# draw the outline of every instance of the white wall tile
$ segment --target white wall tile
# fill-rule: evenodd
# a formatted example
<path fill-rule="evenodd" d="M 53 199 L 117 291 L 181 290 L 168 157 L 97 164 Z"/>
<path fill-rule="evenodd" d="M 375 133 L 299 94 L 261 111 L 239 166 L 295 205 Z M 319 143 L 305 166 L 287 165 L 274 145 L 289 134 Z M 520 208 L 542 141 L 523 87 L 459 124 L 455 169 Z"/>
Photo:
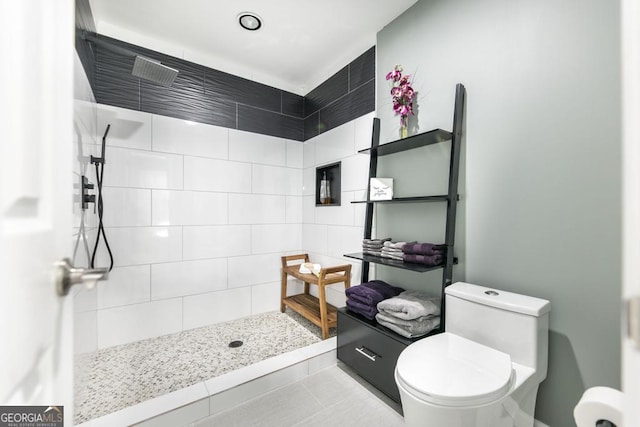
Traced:
<path fill-rule="evenodd" d="M 344 307 L 346 304 L 346 297 L 343 283 L 341 286 L 330 287 L 326 288 L 326 296 L 327 302 L 335 307 Z"/>
<path fill-rule="evenodd" d="M 314 138 L 309 140 L 304 143 L 303 152 L 303 168 L 307 168 L 314 167 L 316 163 L 315 162 L 315 148 L 316 150 Z"/>
<path fill-rule="evenodd" d="M 153 300 L 205 293 L 227 288 L 227 260 L 224 258 L 156 264 L 151 265 L 151 296 Z"/>
<path fill-rule="evenodd" d="M 304 144 L 300 142 L 292 141 L 287 141 L 286 146 L 286 166 L 296 168 L 302 168 L 303 164 Z"/>
<path fill-rule="evenodd" d="M 287 150 L 286 145 L 286 140 L 271 136 L 231 129 L 229 132 L 229 158 L 230 160 L 278 166 L 285 166 L 287 162 L 286 157 Z"/>
<path fill-rule="evenodd" d="M 352 193 L 343 193 L 341 195 L 341 206 L 323 206 L 315 207 L 315 223 L 320 224 L 347 225 L 353 225 L 354 218 L 353 217 L 353 204 L 351 204 L 351 197 L 353 197 Z"/>
<path fill-rule="evenodd" d="M 358 151 L 363 149 L 367 149 L 371 147 L 372 132 L 373 126 L 373 118 L 377 116 L 375 112 L 371 112 L 354 120 L 355 130 L 355 150 Z"/>
<path fill-rule="evenodd" d="M 280 310 L 280 301 L 281 287 L 280 282 L 274 282 L 252 286 L 251 289 L 251 313 L 256 314 L 273 311 Z"/>
<path fill-rule="evenodd" d="M 247 286 L 261 283 L 274 282 L 280 280 L 281 257 L 280 253 L 272 253 L 270 254 L 256 255 L 228 258 L 229 286 L 231 288 Z"/>
<path fill-rule="evenodd" d="M 301 223 L 303 216 L 303 198 L 300 196 L 286 196 L 286 223 Z"/>
<path fill-rule="evenodd" d="M 123 227 L 121 228 L 107 228 L 106 231 L 114 258 L 114 262 L 116 266 L 136 265 L 163 262 L 177 261 L 181 260 L 182 254 L 182 229 L 179 227 Z"/>
<path fill-rule="evenodd" d="M 315 196 L 315 191 L 316 169 L 314 166 L 309 168 L 303 169 L 302 174 L 303 178 L 302 195 L 307 196 Z"/>
<path fill-rule="evenodd" d="M 184 189 L 189 190 L 229 192 L 251 193 L 251 165 L 247 163 L 243 163 L 186 156 L 184 160 L 185 167 L 184 180 Z"/>
<path fill-rule="evenodd" d="M 165 300 L 106 309 L 98 311 L 98 348 L 104 348 L 157 336 L 178 332 L 182 329 L 182 299 L 177 298 Z"/>
<path fill-rule="evenodd" d="M 282 196 L 247 194 L 229 194 L 229 224 L 253 224 L 282 223 L 286 223 L 286 197 Z"/>
<path fill-rule="evenodd" d="M 98 308 L 101 309 L 150 301 L 150 265 L 141 265 L 139 266 L 115 267 L 109 274 L 108 281 L 99 282 L 97 286 L 98 294 Z"/>
<path fill-rule="evenodd" d="M 352 121 L 324 133 L 314 138 L 316 144 L 315 157 L 315 162 L 317 166 L 321 166 L 325 164 L 337 161 L 355 153 L 355 143 L 354 145 L 355 130 L 353 121 Z"/>
<path fill-rule="evenodd" d="M 108 149 L 106 156 L 107 161 L 105 165 L 104 186 L 170 189 L 183 189 L 183 156 L 113 147 Z"/>
<path fill-rule="evenodd" d="M 302 171 L 299 169 L 254 164 L 252 167 L 252 183 L 253 193 L 266 194 L 296 195 L 300 195 L 302 190 Z"/>
<path fill-rule="evenodd" d="M 331 226 L 327 226 L 327 249 L 326 253 L 330 256 L 339 258 L 346 253 L 360 252 L 362 249 L 363 228 L 357 227 Z"/>
<path fill-rule="evenodd" d="M 212 125 L 190 122 L 184 120 L 157 115 L 152 115 L 152 134 L 153 138 L 152 147 L 154 151 L 157 151 L 206 157 L 223 159 L 227 159 L 229 152 L 228 147 L 229 129 Z"/>
<path fill-rule="evenodd" d="M 358 154 L 342 159 L 341 170 L 341 186 L 342 191 L 350 191 L 368 189 L 369 157 L 361 154 Z"/>
<path fill-rule="evenodd" d="M 78 175 L 83 175 L 87 176 L 89 170 L 93 170 L 93 166 L 90 167 L 90 155 L 98 155 L 97 147 L 93 131 L 89 130 L 83 122 L 78 119 L 74 119 L 73 146 L 73 153 L 72 172 Z M 79 186 L 74 193 L 74 195 L 79 194 Z M 74 178 L 74 187 L 77 181 Z M 82 181 L 78 177 L 77 182 Z"/>
<path fill-rule="evenodd" d="M 315 196 L 302 196 L 302 210 L 303 208 L 302 217 L 302 222 L 306 224 L 307 223 L 315 223 L 315 212 L 316 208 L 315 201 Z"/>
<path fill-rule="evenodd" d="M 251 226 L 247 225 L 229 225 L 227 226 L 216 226 L 184 227 L 184 260 L 189 260 L 247 255 L 251 253 Z"/>
<path fill-rule="evenodd" d="M 78 354 L 92 352 L 96 351 L 98 347 L 97 338 L 97 312 L 95 311 L 83 312 L 74 314 L 74 354 Z"/>
<path fill-rule="evenodd" d="M 352 204 L 354 217 L 354 223 L 353 221 L 354 226 L 360 227 L 364 227 L 365 223 L 366 210 L 367 204 L 365 203 L 356 203 Z M 365 190 L 352 192 L 352 196 L 353 200 L 366 200 Z"/>
<path fill-rule="evenodd" d="M 133 226 L 151 226 L 151 190 L 147 189 L 140 189 L 113 187 L 103 187 L 104 224 L 108 227 Z"/>
<path fill-rule="evenodd" d="M 184 297 L 184 330 L 232 320 L 247 316 L 251 314 L 251 290 L 249 287 L 241 288 Z"/>
<path fill-rule="evenodd" d="M 72 291 L 74 299 L 74 313 L 89 311 L 95 311 L 97 308 L 97 287 L 89 288 L 85 286 L 72 287 Z"/>
<path fill-rule="evenodd" d="M 97 127 L 98 139 L 100 142 L 106 128 L 107 124 L 112 124 L 107 137 L 107 146 L 121 147 L 147 150 L 151 150 L 151 114 L 107 105 L 98 104 L 98 109 L 97 113 L 98 123 Z M 107 160 L 111 150 L 107 147 Z"/>
<path fill-rule="evenodd" d="M 327 225 L 303 224 L 302 229 L 302 243 L 304 251 L 315 252 L 323 254 L 327 253 Z"/>
<path fill-rule="evenodd" d="M 228 197 L 226 193 L 221 193 L 166 190 L 153 190 L 152 195 L 152 225 L 205 225 L 228 224 Z"/>
<path fill-rule="evenodd" d="M 256 225 L 252 226 L 252 253 L 255 254 L 277 252 L 294 251 L 302 248 L 301 233 L 301 224 L 281 224 L 279 225 Z"/>

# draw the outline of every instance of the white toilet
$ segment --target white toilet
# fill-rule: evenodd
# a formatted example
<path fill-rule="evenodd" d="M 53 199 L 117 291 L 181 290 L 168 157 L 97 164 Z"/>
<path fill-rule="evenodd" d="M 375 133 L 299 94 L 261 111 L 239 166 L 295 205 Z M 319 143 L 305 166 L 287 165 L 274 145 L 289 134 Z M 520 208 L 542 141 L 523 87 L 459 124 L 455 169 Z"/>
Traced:
<path fill-rule="evenodd" d="M 395 371 L 395 380 L 400 393 L 406 426 L 487 427 L 533 426 L 535 403 L 539 384 L 546 378 L 548 359 L 548 334 L 550 303 L 546 300 L 483 287 L 461 282 L 448 286 L 445 290 L 446 305 L 445 332 L 418 341 L 408 346 L 399 356 Z"/>

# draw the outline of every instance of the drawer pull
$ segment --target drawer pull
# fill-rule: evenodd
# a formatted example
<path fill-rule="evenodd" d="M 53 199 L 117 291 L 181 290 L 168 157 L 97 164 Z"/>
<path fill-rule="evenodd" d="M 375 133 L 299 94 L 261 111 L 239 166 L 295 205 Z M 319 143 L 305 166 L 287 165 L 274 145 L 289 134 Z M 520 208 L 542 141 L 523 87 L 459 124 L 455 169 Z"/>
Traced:
<path fill-rule="evenodd" d="M 378 355 L 367 349 L 363 346 L 364 347 L 358 348 L 356 346 L 355 350 L 359 353 L 372 361 L 376 362 L 376 357 L 378 357 Z"/>

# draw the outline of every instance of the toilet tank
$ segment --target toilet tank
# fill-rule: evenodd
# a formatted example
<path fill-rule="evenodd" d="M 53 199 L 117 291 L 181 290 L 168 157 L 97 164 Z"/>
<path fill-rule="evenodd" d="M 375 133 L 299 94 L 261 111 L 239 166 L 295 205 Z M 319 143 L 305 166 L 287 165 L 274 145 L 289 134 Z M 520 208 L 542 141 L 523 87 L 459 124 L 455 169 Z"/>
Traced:
<path fill-rule="evenodd" d="M 550 301 L 462 282 L 458 282 L 445 288 L 446 299 L 445 330 L 509 354 L 513 362 L 536 369 L 536 375 L 542 379 L 546 377 L 548 361 L 548 336 Z"/>

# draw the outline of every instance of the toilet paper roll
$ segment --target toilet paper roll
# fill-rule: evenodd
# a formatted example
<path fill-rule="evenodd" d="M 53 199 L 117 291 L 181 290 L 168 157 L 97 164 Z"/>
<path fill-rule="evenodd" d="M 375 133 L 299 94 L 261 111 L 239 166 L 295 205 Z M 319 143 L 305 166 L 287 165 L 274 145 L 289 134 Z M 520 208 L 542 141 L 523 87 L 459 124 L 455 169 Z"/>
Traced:
<path fill-rule="evenodd" d="M 607 387 L 593 387 L 586 390 L 578 403 L 574 409 L 574 417 L 577 427 L 591 427 L 596 426 L 598 422 L 603 420 L 612 423 L 617 427 L 623 427 L 623 417 L 625 402 L 625 395 L 621 391 Z"/>

